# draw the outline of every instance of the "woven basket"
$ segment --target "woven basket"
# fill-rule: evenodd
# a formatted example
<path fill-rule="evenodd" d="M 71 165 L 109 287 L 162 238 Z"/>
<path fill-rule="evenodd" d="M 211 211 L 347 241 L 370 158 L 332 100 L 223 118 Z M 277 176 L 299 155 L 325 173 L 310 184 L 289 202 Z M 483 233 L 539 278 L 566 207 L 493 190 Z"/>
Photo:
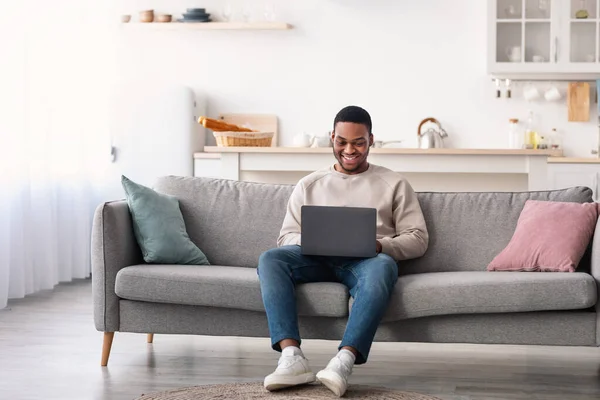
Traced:
<path fill-rule="evenodd" d="M 217 145 L 221 147 L 270 147 L 271 145 L 274 134 L 273 132 L 213 132 L 213 134 L 216 139 Z"/>

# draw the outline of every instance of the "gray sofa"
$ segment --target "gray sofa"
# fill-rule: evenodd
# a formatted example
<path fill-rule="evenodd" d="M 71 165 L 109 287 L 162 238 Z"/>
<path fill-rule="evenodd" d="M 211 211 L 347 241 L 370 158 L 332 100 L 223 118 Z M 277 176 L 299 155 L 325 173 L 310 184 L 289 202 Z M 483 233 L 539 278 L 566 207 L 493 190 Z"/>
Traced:
<path fill-rule="evenodd" d="M 509 242 L 526 199 L 580 202 L 592 202 L 592 190 L 583 186 L 563 190 L 516 193 L 418 193 L 430 235 L 429 249 L 422 258 L 400 263 L 400 276 L 388 310 L 376 336 L 376 341 L 414 342 L 441 342 L 593 346 L 600 345 L 598 294 L 600 279 L 600 241 L 593 240 L 576 273 L 486 272 L 486 266 Z M 94 314 L 96 330 L 105 332 L 102 365 L 107 364 L 114 332 L 269 337 L 256 268 L 259 254 L 275 245 L 293 186 L 186 177 L 162 177 L 156 183 L 155 190 L 178 197 L 189 235 L 208 257 L 212 266 L 146 265 L 134 237 L 127 203 L 123 200 L 101 204 L 96 211 L 93 224 L 92 251 Z M 301 337 L 341 340 L 352 301 L 345 286 L 334 283 L 313 283 L 299 286 L 297 292 Z"/>

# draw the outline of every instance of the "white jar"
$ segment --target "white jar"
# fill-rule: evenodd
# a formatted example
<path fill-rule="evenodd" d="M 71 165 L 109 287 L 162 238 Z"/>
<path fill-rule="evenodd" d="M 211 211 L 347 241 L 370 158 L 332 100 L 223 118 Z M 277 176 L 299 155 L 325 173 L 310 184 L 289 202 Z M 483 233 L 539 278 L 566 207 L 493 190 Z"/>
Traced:
<path fill-rule="evenodd" d="M 509 149 L 520 149 L 523 147 L 522 140 L 522 135 L 520 131 L 519 124 L 519 119 L 509 119 L 508 141 Z"/>

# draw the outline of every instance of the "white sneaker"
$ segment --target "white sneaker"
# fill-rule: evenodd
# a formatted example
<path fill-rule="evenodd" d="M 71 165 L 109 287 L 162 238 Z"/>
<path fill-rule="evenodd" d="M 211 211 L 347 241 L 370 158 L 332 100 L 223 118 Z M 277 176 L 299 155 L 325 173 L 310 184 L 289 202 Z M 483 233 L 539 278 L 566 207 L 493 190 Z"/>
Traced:
<path fill-rule="evenodd" d="M 338 353 L 328 364 L 325 369 L 318 372 L 316 376 L 318 380 L 322 383 L 337 396 L 340 397 L 344 395 L 347 389 L 348 383 L 348 378 L 352 373 L 352 371 L 354 360 L 344 354 Z"/>
<path fill-rule="evenodd" d="M 265 390 L 272 391 L 294 386 L 311 383 L 316 380 L 315 374 L 311 371 L 307 360 L 304 356 L 299 348 L 293 347 L 286 347 L 282 352 L 282 354 L 278 362 L 278 366 L 274 372 L 266 377 L 264 381 Z"/>

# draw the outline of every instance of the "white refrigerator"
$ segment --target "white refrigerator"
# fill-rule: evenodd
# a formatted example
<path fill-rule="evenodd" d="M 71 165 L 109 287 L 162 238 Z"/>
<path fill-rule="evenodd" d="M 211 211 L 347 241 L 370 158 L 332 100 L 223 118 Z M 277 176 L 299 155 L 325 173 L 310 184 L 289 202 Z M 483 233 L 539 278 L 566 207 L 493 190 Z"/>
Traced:
<path fill-rule="evenodd" d="M 120 183 L 121 175 L 126 175 L 129 179 L 151 188 L 157 177 L 168 175 L 193 176 L 194 170 L 193 154 L 203 150 L 206 139 L 206 129 L 197 122 L 199 116 L 206 115 L 206 99 L 197 95 L 191 88 L 183 86 L 132 85 L 120 86 L 116 92 L 114 97 L 110 131 L 110 157 L 109 187 L 105 196 L 116 199 L 125 197 Z"/>

